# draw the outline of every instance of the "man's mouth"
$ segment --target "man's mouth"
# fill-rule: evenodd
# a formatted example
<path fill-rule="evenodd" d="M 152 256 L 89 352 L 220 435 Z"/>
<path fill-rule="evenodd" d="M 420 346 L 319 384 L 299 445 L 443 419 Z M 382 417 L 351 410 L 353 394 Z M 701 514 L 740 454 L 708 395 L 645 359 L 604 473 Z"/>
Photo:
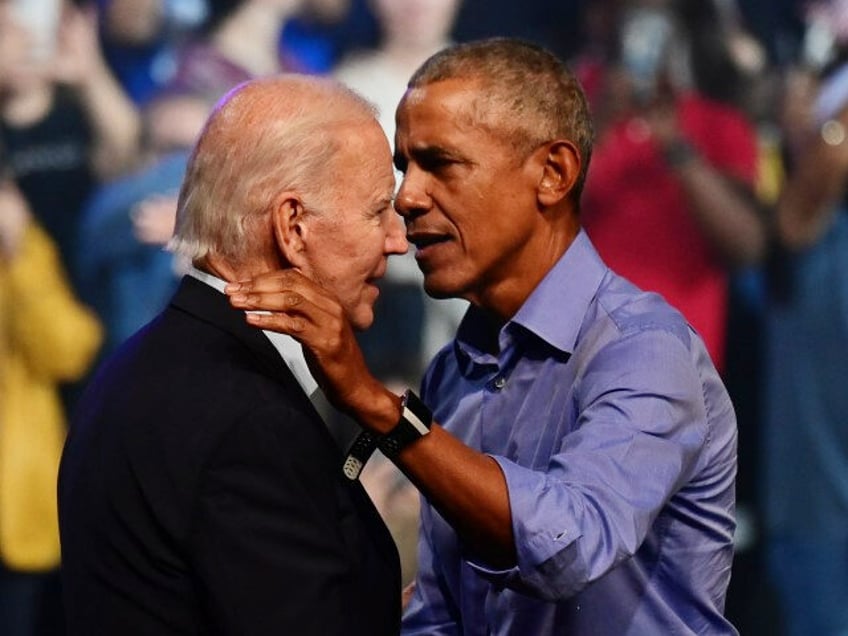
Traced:
<path fill-rule="evenodd" d="M 418 252 L 424 251 L 428 248 L 438 244 L 444 243 L 450 240 L 450 236 L 442 234 L 418 233 L 414 233 L 407 236 L 407 240 L 416 247 Z"/>
<path fill-rule="evenodd" d="M 366 284 L 375 286 L 379 286 L 380 280 L 385 276 L 387 268 L 387 263 L 385 260 L 381 262 L 377 269 L 373 271 L 369 277 L 365 279 Z"/>

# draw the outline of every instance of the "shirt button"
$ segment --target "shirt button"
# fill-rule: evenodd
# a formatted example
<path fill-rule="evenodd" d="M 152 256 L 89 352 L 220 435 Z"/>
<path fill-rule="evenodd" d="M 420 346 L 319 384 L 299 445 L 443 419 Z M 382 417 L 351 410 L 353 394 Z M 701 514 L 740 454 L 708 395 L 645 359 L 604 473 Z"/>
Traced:
<path fill-rule="evenodd" d="M 505 377 L 501 376 L 494 380 L 494 387 L 498 390 L 499 390 L 503 389 L 506 384 L 506 380 Z"/>

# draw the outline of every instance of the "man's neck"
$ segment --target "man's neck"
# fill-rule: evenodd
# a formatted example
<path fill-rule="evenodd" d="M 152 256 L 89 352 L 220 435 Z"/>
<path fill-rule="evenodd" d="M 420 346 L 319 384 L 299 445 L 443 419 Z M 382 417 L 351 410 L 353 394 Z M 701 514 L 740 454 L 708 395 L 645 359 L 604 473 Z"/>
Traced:
<path fill-rule="evenodd" d="M 242 262 L 236 262 L 216 254 L 211 253 L 200 259 L 195 259 L 192 264 L 197 270 L 210 274 L 227 282 L 236 282 L 250 279 L 258 275 L 272 271 L 279 268 L 280 264 L 269 263 L 259 259 Z"/>

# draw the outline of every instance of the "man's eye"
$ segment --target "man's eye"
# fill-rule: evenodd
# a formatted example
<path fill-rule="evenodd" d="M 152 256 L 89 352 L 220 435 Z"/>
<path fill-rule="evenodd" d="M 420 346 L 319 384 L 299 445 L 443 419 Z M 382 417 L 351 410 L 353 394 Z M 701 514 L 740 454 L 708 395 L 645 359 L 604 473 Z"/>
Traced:
<path fill-rule="evenodd" d="M 395 213 L 393 202 L 373 210 L 371 214 L 371 218 L 376 219 L 380 219 L 391 213 L 391 215 Z"/>
<path fill-rule="evenodd" d="M 429 157 L 422 160 L 420 164 L 423 169 L 428 172 L 437 172 L 442 171 L 455 164 L 455 162 L 445 157 Z"/>

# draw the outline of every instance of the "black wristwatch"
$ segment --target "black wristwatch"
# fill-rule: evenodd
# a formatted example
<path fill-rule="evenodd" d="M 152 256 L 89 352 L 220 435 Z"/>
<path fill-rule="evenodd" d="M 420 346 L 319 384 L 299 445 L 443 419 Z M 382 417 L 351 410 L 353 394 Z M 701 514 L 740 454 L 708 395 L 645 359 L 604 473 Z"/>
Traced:
<path fill-rule="evenodd" d="M 403 448 L 429 434 L 432 423 L 432 413 L 414 392 L 407 388 L 401 399 L 402 414 L 399 421 L 387 434 L 378 438 L 377 445 L 386 457 L 393 459 Z"/>
<path fill-rule="evenodd" d="M 352 481 L 358 478 L 377 446 L 378 435 L 367 430 L 361 430 L 349 448 L 343 466 L 343 473 L 348 479 Z"/>
<path fill-rule="evenodd" d="M 432 414 L 414 392 L 407 390 L 401 398 L 402 413 L 399 422 L 389 433 L 382 437 L 367 430 L 362 430 L 351 445 L 344 460 L 343 469 L 344 475 L 351 480 L 356 480 L 375 449 L 379 447 L 385 456 L 392 459 L 398 452 L 409 444 L 429 433 L 432 422 Z"/>

